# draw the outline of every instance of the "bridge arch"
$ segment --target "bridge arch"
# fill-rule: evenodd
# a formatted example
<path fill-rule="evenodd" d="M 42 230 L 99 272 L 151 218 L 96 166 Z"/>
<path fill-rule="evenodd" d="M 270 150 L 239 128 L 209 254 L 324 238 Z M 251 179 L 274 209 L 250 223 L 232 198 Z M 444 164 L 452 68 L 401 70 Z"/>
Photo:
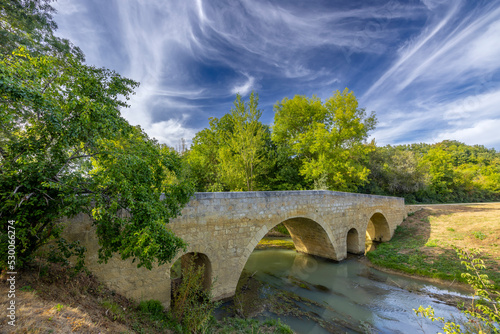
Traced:
<path fill-rule="evenodd" d="M 281 219 L 273 221 L 269 226 L 263 226 L 260 230 L 256 232 L 255 236 L 249 243 L 246 248 L 244 255 L 240 260 L 241 271 L 247 262 L 248 258 L 262 238 L 266 235 L 269 230 L 281 223 L 287 228 L 293 241 L 297 251 L 313 255 L 338 261 L 339 259 L 337 251 L 338 247 L 335 243 L 331 234 L 323 224 L 311 218 L 300 216 L 286 218 L 283 220 Z"/>
<path fill-rule="evenodd" d="M 379 210 L 378 210 L 372 214 L 367 224 L 366 231 L 366 238 L 373 241 L 383 242 L 391 240 L 391 230 L 388 222 L 384 214 Z"/>

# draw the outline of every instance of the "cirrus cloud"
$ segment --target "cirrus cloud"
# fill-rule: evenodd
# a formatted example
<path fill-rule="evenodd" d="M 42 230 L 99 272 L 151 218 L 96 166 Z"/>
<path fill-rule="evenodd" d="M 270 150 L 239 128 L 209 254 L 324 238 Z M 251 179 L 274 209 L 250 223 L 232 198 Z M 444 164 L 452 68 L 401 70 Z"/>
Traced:
<path fill-rule="evenodd" d="M 82 48 L 89 63 L 110 68 L 141 83 L 130 102 L 131 108 L 122 112 L 132 124 L 139 124 L 152 136 L 172 146 L 180 138 L 190 140 L 197 131 L 207 126 L 209 117 L 220 117 L 229 111 L 236 93 L 246 95 L 252 90 L 259 92 L 263 123 L 272 123 L 274 102 L 298 94 L 326 98 L 334 91 L 350 87 L 360 99 L 360 105 L 377 112 L 380 123 L 372 135 L 381 144 L 433 141 L 450 136 L 470 144 L 486 143 L 500 150 L 500 142 L 484 124 L 496 121 L 500 112 L 485 100 L 493 99 L 500 86 L 500 2 L 444 1 L 440 0 L 404 1 L 390 0 L 375 2 L 345 0 L 332 2 L 315 0 L 304 3 L 281 0 L 240 0 L 236 1 L 174 0 L 166 2 L 159 0 L 90 0 L 79 2 L 61 0 L 55 5 L 59 12 L 56 18 L 61 34 Z M 454 107 L 471 101 L 485 107 L 474 112 Z"/>

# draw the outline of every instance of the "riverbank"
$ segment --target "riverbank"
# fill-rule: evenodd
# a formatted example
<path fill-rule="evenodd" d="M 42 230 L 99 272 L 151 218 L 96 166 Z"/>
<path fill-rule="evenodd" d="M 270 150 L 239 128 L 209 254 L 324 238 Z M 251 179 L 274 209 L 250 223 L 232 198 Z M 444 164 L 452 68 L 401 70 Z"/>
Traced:
<path fill-rule="evenodd" d="M 258 243 L 255 249 L 258 250 L 273 248 L 274 249 L 295 249 L 295 246 L 291 238 L 292 237 L 286 236 L 266 236 Z"/>
<path fill-rule="evenodd" d="M 409 214 L 405 220 L 397 229 L 391 241 L 379 245 L 376 250 L 367 253 L 367 257 L 373 265 L 381 269 L 388 269 L 412 275 L 455 282 L 465 282 L 461 275 L 465 270 L 452 246 L 469 249 L 474 248 L 479 249 L 481 253 L 480 257 L 484 260 L 487 268 L 485 272 L 494 283 L 496 288 L 500 288 L 500 203 L 485 203 L 481 204 L 427 205 L 407 206 Z"/>
<path fill-rule="evenodd" d="M 173 318 L 171 314 L 157 302 L 151 301 L 139 303 L 124 297 L 107 288 L 93 276 L 83 272 L 74 276 L 66 269 L 56 265 L 39 264 L 28 269 L 18 272 L 16 276 L 16 285 L 15 298 L 9 298 L 9 285 L 7 281 L 8 276 L 4 273 L 0 277 L 0 306 L 3 310 L 7 310 L 11 300 L 15 300 L 15 327 L 7 323 L 12 320 L 4 316 L 0 318 L 0 333 L 83 333 L 87 334 L 122 333 L 182 333 L 183 329 Z M 229 318 L 216 320 L 213 316 L 208 323 L 207 333 L 291 333 L 290 329 L 277 320 L 261 321 L 250 319 Z"/>

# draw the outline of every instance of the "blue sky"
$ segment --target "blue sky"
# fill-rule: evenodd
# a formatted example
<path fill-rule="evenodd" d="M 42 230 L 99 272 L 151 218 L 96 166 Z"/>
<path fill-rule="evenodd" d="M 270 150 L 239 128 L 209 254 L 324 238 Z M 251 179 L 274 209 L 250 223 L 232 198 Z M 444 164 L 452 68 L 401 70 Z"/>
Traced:
<path fill-rule="evenodd" d="M 296 95 L 317 96 L 323 99 L 346 87 L 354 91 L 362 107 L 376 112 L 379 123 L 371 135 L 379 145 L 421 142 L 431 143 L 447 139 L 454 139 L 470 144 L 479 144 L 500 150 L 500 1 L 422 0 L 395 1 L 339 0 L 290 1 L 286 0 L 84 0 L 60 0 L 54 4 L 59 13 L 54 17 L 59 26 L 58 35 L 69 39 L 83 50 L 89 64 L 112 69 L 141 83 L 123 114 L 131 123 L 141 125 L 149 135 L 174 147 L 182 137 L 189 141 L 200 130 L 208 126 L 208 117 L 220 117 L 229 112 L 237 92 L 247 97 L 253 89 L 259 94 L 263 123 L 272 124 L 274 115 L 273 105 L 284 98 Z"/>

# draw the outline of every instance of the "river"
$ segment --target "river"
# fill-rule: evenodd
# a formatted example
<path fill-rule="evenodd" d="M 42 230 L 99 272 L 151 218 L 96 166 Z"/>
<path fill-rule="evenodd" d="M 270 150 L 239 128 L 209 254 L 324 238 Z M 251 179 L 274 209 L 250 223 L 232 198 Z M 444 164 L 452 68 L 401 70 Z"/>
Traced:
<path fill-rule="evenodd" d="M 412 309 L 421 306 L 433 306 L 436 316 L 461 318 L 461 314 L 457 308 L 446 304 L 440 296 L 459 296 L 466 297 L 466 293 L 449 287 L 403 276 L 388 274 L 366 266 L 356 255 L 340 262 L 334 262 L 288 250 L 267 249 L 254 251 L 246 264 L 244 274 L 240 280 L 240 289 L 233 304 L 240 305 L 238 313 L 262 319 L 279 318 L 297 333 L 406 333 L 436 333 L 441 330 L 441 325 L 416 316 Z M 227 303 L 223 308 L 229 309 Z"/>

